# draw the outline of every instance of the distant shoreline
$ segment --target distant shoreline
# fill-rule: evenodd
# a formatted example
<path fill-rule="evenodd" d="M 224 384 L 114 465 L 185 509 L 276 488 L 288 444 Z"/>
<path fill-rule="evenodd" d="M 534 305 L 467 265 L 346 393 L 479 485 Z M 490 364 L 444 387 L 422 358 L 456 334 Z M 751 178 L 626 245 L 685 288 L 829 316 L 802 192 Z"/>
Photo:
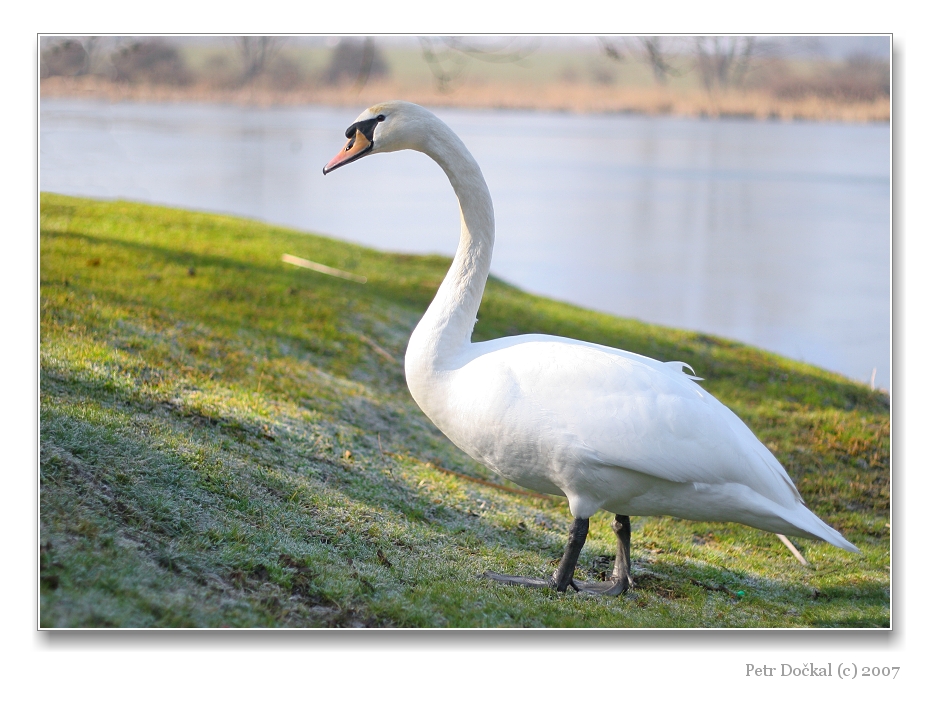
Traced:
<path fill-rule="evenodd" d="M 702 118 L 733 118 L 763 120 L 794 120 L 860 123 L 885 123 L 890 121 L 890 99 L 882 97 L 872 102 L 846 102 L 810 96 L 794 100 L 779 99 L 768 93 L 736 90 L 710 93 L 703 90 L 681 91 L 663 88 L 565 83 L 534 85 L 507 83 L 466 83 L 448 93 L 442 93 L 435 89 L 389 82 L 369 83 L 357 90 L 352 86 L 311 86 L 285 91 L 258 85 L 235 88 L 223 88 L 202 84 L 183 86 L 118 83 L 94 76 L 79 78 L 52 77 L 40 81 L 40 97 L 143 102 L 208 102 L 267 107 L 280 106 L 319 105 L 362 107 L 387 99 L 403 99 L 433 107 L 534 110 L 581 113 L 625 113 Z"/>

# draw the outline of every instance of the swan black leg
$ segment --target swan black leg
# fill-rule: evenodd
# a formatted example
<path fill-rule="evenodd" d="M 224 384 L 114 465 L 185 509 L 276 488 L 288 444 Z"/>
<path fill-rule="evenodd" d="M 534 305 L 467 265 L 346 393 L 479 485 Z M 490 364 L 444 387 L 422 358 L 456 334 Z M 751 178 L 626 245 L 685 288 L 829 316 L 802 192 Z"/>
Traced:
<path fill-rule="evenodd" d="M 612 525 L 612 528 L 616 535 L 618 540 L 615 564 L 612 575 L 612 580 L 617 579 L 626 578 L 628 587 L 633 587 L 634 584 L 631 572 L 631 526 L 629 516 L 623 515 L 615 515 L 615 519 Z"/>
<path fill-rule="evenodd" d="M 586 584 L 572 584 L 576 589 L 593 594 L 601 594 L 609 596 L 616 596 L 624 593 L 634 585 L 631 573 L 630 546 L 631 528 L 629 516 L 623 515 L 616 515 L 611 527 L 617 538 L 617 545 L 615 562 L 610 581 L 604 583 Z"/>
<path fill-rule="evenodd" d="M 622 593 L 633 587 L 634 583 L 631 571 L 631 526 L 629 516 L 623 515 L 616 515 L 611 527 L 617 537 L 617 549 L 615 563 L 612 573 L 611 582 L 619 583 L 623 586 Z"/>
<path fill-rule="evenodd" d="M 579 588 L 573 581 L 573 575 L 581 551 L 585 543 L 589 528 L 589 518 L 575 518 L 569 532 L 569 537 L 563 555 L 557 568 L 550 579 L 550 586 L 562 593 L 570 586 L 578 592 Z"/>

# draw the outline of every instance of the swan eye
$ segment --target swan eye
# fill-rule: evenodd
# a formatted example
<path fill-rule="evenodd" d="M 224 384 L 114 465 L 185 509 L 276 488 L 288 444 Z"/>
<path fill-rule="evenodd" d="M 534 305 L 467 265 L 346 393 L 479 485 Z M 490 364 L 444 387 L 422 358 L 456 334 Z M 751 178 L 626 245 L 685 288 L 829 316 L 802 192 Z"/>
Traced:
<path fill-rule="evenodd" d="M 380 116 L 360 121 L 353 124 L 345 131 L 345 136 L 350 139 L 356 136 L 358 131 L 369 141 L 373 141 L 374 130 L 378 122 L 384 121 L 385 117 L 381 114 Z"/>

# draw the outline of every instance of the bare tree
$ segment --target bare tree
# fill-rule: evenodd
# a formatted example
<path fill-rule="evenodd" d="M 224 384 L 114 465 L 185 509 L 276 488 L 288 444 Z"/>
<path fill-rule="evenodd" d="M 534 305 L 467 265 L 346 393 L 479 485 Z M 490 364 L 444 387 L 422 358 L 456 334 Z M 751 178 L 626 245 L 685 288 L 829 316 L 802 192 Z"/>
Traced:
<path fill-rule="evenodd" d="M 41 77 L 47 77 L 52 75 L 75 76 L 86 75 L 92 71 L 92 64 L 98 45 L 98 37 L 90 36 L 86 37 L 70 37 L 51 42 L 41 52 L 40 65 Z"/>
<path fill-rule="evenodd" d="M 463 73 L 473 60 L 491 63 L 517 63 L 538 49 L 539 40 L 513 37 L 499 38 L 486 44 L 472 43 L 460 37 L 419 37 L 424 59 L 431 71 L 441 92 L 446 92 Z"/>
<path fill-rule="evenodd" d="M 672 66 L 666 59 L 662 50 L 660 37 L 644 37 L 639 40 L 643 46 L 645 58 L 646 62 L 650 65 L 653 70 L 655 81 L 659 84 L 665 84 L 668 75 L 676 75 L 677 71 Z"/>
<path fill-rule="evenodd" d="M 389 70 L 385 60 L 377 48 L 374 40 L 371 36 L 363 39 L 351 38 L 343 38 L 334 49 L 324 77 L 325 81 L 330 84 L 338 84 L 348 79 L 352 79 L 359 92 L 371 77 L 382 77 L 388 74 Z"/>
<path fill-rule="evenodd" d="M 665 84 L 668 77 L 680 75 L 678 71 L 669 61 L 663 49 L 661 36 L 627 38 L 621 37 L 599 37 L 599 42 L 604 53 L 609 58 L 622 63 L 627 61 L 628 54 L 637 60 L 650 66 L 653 72 L 655 82 L 660 85 Z"/>
<path fill-rule="evenodd" d="M 118 45 L 109 56 L 114 78 L 120 82 L 183 85 L 190 83 L 192 78 L 177 48 L 160 38 L 145 38 Z"/>
<path fill-rule="evenodd" d="M 724 88 L 734 85 L 741 85 L 749 68 L 755 44 L 755 37 L 697 37 L 695 41 L 696 61 L 704 86 L 710 91 L 716 88 Z"/>
<path fill-rule="evenodd" d="M 245 84 L 254 81 L 269 65 L 274 55 L 282 46 L 285 40 L 281 38 L 265 36 L 245 36 L 236 38 L 237 45 L 244 68 L 242 80 Z"/>

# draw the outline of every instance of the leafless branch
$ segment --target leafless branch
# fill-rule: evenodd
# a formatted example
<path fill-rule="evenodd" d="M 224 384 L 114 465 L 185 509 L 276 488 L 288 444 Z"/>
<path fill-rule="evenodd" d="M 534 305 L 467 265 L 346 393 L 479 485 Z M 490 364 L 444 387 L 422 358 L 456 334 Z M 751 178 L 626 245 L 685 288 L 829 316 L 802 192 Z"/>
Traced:
<path fill-rule="evenodd" d="M 615 38 L 599 37 L 599 42 L 604 53 L 608 58 L 622 63 L 626 62 L 628 54 L 634 56 L 637 60 L 650 66 L 653 71 L 655 81 L 659 84 L 664 84 L 669 76 L 679 76 L 677 69 L 667 60 L 660 37 L 637 37 L 630 39 L 622 37 Z M 631 47 L 631 42 L 636 43 L 638 48 Z"/>
<path fill-rule="evenodd" d="M 249 83 L 256 79 L 269 65 L 274 55 L 281 47 L 285 40 L 281 38 L 271 37 L 242 36 L 235 39 L 244 65 L 243 82 Z"/>
<path fill-rule="evenodd" d="M 707 90 L 729 87 L 731 85 L 741 85 L 750 66 L 750 60 L 754 51 L 755 37 L 697 37 L 695 42 L 697 64 L 703 83 Z"/>
<path fill-rule="evenodd" d="M 465 71 L 473 58 L 488 63 L 517 63 L 537 50 L 539 44 L 538 40 L 529 41 L 524 45 L 523 40 L 513 37 L 504 38 L 497 43 L 482 46 L 459 37 L 439 37 L 435 38 L 419 37 L 423 56 L 433 75 L 441 92 L 446 92 Z"/>
<path fill-rule="evenodd" d="M 339 42 L 333 51 L 330 62 L 325 74 L 325 82 L 335 84 L 352 79 L 357 92 L 361 91 L 368 81 L 373 77 L 386 75 L 388 71 L 387 66 L 379 51 L 372 37 L 360 38 L 346 37 Z"/>

